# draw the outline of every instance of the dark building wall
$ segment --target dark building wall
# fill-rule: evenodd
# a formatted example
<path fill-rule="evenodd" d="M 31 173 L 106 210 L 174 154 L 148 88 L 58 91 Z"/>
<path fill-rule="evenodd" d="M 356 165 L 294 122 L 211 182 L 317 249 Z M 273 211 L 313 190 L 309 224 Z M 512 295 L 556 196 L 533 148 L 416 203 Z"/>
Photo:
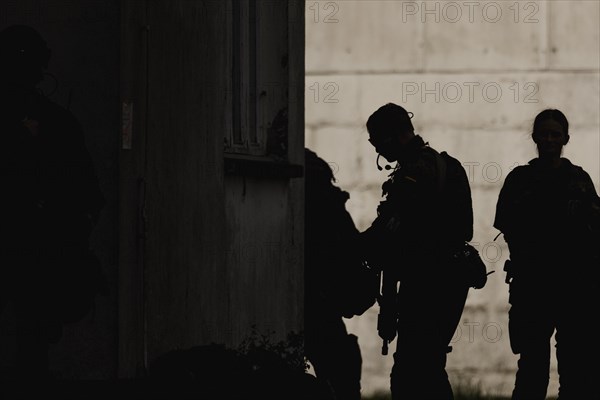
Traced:
<path fill-rule="evenodd" d="M 170 350 L 218 341 L 226 312 L 227 274 L 224 263 L 224 226 L 222 150 L 222 133 L 225 128 L 226 93 L 223 89 L 227 84 L 226 2 L 157 1 L 148 3 L 149 35 L 149 70 L 147 160 L 147 237 L 145 258 L 146 296 L 147 356 L 149 360 Z"/>
<path fill-rule="evenodd" d="M 231 331 L 227 338 L 232 345 L 247 339 L 254 327 L 259 334 L 267 336 L 272 341 L 283 340 L 288 333 L 303 331 L 304 184 L 301 178 L 257 176 L 246 176 L 242 172 L 241 176 L 226 175 L 225 182 L 227 265 L 229 286 L 228 301 L 230 306 L 228 325 Z M 257 61 L 258 125 L 273 128 L 277 123 L 277 116 L 281 109 L 287 109 L 286 133 L 287 137 L 287 164 L 304 165 L 304 1 L 263 1 L 263 8 L 258 5 Z M 267 152 L 265 159 L 272 158 Z"/>
<path fill-rule="evenodd" d="M 83 126 L 86 144 L 91 154 L 107 203 L 92 238 L 92 246 L 100 258 L 111 288 L 109 296 L 98 298 L 95 314 L 87 317 L 79 323 L 66 326 L 63 339 L 58 345 L 53 345 L 50 352 L 51 368 L 61 376 L 68 377 L 97 378 L 114 376 L 116 372 L 116 359 L 117 267 L 117 178 L 118 174 L 117 145 L 119 126 L 119 19 L 120 9 L 118 0 L 85 0 L 77 1 L 55 0 L 21 0 L 0 2 L 0 29 L 16 24 L 26 24 L 39 31 L 52 51 L 52 56 L 48 70 L 55 78 L 48 75 L 42 84 L 43 91 L 55 102 L 71 111 Z M 10 309 L 2 315 L 2 364 L 11 363 L 14 346 L 14 331 L 11 327 Z"/>
<path fill-rule="evenodd" d="M 233 121 L 232 3 L 225 1 L 123 1 L 122 52 L 122 102 L 134 103 L 133 149 L 121 151 L 121 245 L 119 351 L 120 375 L 131 376 L 159 356 L 171 350 L 216 342 L 234 346 L 250 334 L 252 325 L 264 333 L 275 329 L 278 340 L 289 332 L 302 330 L 302 257 L 303 187 L 301 179 L 280 178 L 224 174 L 224 141 Z M 269 106 L 260 108 L 271 122 L 280 108 L 287 108 L 289 114 L 285 129 L 288 142 L 287 163 L 303 164 L 303 23 L 290 36 L 287 7 L 295 7 L 294 15 L 302 17 L 302 2 L 279 2 L 283 12 L 269 34 L 278 39 L 276 47 L 260 42 L 257 61 L 277 87 L 266 94 Z M 268 57 L 277 55 L 275 64 Z"/>
<path fill-rule="evenodd" d="M 226 3 L 215 2 L 165 1 L 123 1 L 122 101 L 133 105 L 134 113 L 132 150 L 121 150 L 122 170 L 121 260 L 119 348 L 120 376 L 133 376 L 158 356 L 176 348 L 185 348 L 218 340 L 225 321 L 227 284 L 224 263 L 222 140 L 226 94 L 223 89 L 228 79 L 225 27 Z"/>

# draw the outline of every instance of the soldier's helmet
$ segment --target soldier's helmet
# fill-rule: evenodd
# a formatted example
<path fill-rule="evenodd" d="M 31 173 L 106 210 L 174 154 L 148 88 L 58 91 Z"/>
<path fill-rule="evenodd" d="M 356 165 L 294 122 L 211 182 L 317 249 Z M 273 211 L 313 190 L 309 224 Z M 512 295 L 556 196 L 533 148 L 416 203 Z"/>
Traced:
<path fill-rule="evenodd" d="M 398 130 L 409 131 L 415 131 L 411 121 L 413 114 L 407 111 L 402 107 L 393 103 L 388 103 L 376 110 L 369 118 L 366 124 L 369 135 L 375 139 L 392 135 Z"/>
<path fill-rule="evenodd" d="M 28 26 L 22 25 L 14 25 L 5 29 L 0 32 L 0 78 L 5 81 L 14 81 L 18 83 L 38 84 L 43 78 L 43 69 L 46 69 L 51 56 L 51 52 L 46 43 L 38 32 L 34 29 Z"/>
<path fill-rule="evenodd" d="M 336 181 L 331 165 L 321 158 L 314 152 L 306 147 L 305 149 L 305 166 L 307 181 L 310 184 L 327 186 Z"/>

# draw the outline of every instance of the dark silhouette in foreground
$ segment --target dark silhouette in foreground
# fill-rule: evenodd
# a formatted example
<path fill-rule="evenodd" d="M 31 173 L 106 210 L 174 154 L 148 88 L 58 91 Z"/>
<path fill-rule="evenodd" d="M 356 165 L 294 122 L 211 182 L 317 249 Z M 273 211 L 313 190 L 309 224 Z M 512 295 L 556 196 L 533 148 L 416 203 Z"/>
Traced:
<path fill-rule="evenodd" d="M 391 377 L 391 391 L 394 399 L 453 399 L 453 394 L 445 369 L 447 351 L 452 350 L 448 346 L 461 317 L 469 286 L 481 287 L 485 282 L 485 267 L 479 261 L 477 284 L 465 272 L 463 262 L 455 263 L 454 256 L 465 249 L 465 242 L 471 240 L 473 221 L 470 190 L 466 174 L 459 161 L 444 153 L 438 153 L 414 133 L 410 114 L 403 108 L 394 104 L 387 104 L 376 111 L 367 122 L 369 141 L 378 153 L 390 162 L 397 161 L 397 165 L 383 185 L 383 195 L 387 197 L 378 206 L 378 216 L 369 229 L 362 234 L 363 243 L 370 266 L 382 271 L 383 279 L 378 330 L 384 342 L 383 353 L 387 354 L 387 344 L 398 334 L 397 346 Z"/>
<path fill-rule="evenodd" d="M 349 197 L 348 193 L 334 185 L 335 179 L 330 165 L 310 150 L 305 150 L 305 194 L 305 343 L 306 355 L 313 365 L 317 377 L 329 385 L 336 399 L 360 399 L 360 383 L 362 359 L 356 335 L 348 334 L 342 318 L 361 314 L 374 304 L 377 286 L 376 277 L 362 265 L 360 254 L 357 247 L 359 234 L 350 215 L 345 208 L 345 204 Z"/>
<path fill-rule="evenodd" d="M 281 354 L 277 354 L 266 351 L 255 351 L 250 354 L 244 354 L 219 344 L 195 347 L 188 350 L 178 350 L 167 353 L 154 361 L 150 368 L 146 391 L 141 397 L 150 399 L 157 398 L 212 398 L 235 399 L 262 398 L 319 399 L 324 398 L 319 395 L 323 390 L 313 376 L 304 373 L 303 369 L 293 368 L 281 358 Z"/>
<path fill-rule="evenodd" d="M 99 262 L 88 247 L 88 239 L 104 202 L 89 154 L 85 147 L 81 127 L 71 113 L 47 99 L 37 88 L 50 58 L 50 51 L 38 33 L 27 26 L 12 26 L 0 32 L 0 171 L 3 187 L 0 203 L 0 313 L 11 303 L 16 317 L 16 376 L 25 379 L 40 379 L 48 376 L 48 345 L 58 341 L 62 334 L 62 324 L 79 320 L 92 308 L 94 297 L 100 287 Z"/>
<path fill-rule="evenodd" d="M 590 176 L 580 167 L 561 157 L 563 146 L 569 142 L 569 123 L 560 110 L 547 109 L 538 114 L 534 121 L 532 138 L 537 146 L 539 157 L 530 161 L 528 165 L 517 167 L 507 176 L 498 200 L 494 226 L 503 233 L 510 250 L 510 259 L 505 268 L 510 289 L 509 333 L 512 351 L 520 356 L 512 399 L 544 400 L 549 382 L 550 352 L 550 339 L 556 330 L 556 345 L 560 383 L 559 396 L 561 400 L 598 398 L 597 380 L 599 375 L 600 353 L 593 339 L 598 330 L 597 317 L 600 307 L 598 242 L 600 229 L 600 202 Z"/>

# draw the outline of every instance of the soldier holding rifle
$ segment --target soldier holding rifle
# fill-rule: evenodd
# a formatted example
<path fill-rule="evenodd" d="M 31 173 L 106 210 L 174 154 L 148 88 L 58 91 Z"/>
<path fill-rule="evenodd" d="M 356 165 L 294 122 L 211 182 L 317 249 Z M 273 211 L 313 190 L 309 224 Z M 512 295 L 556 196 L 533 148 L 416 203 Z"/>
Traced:
<path fill-rule="evenodd" d="M 383 274 L 382 294 L 379 299 L 381 312 L 378 323 L 378 331 L 383 340 L 383 353 L 387 353 L 387 345 L 397 334 L 398 338 L 391 378 L 392 399 L 453 399 L 453 393 L 445 370 L 446 354 L 452 349 L 448 346 L 460 319 L 469 287 L 452 263 L 452 255 L 464 247 L 466 241 L 471 240 L 473 220 L 470 190 L 466 174 L 459 161 L 444 153 L 440 154 L 428 145 L 419 135 L 415 135 L 411 121 L 412 115 L 400 106 L 391 103 L 383 106 L 370 116 L 367 122 L 370 143 L 374 146 L 377 153 L 389 162 L 397 162 L 389 177 L 383 185 L 383 199 L 378 208 L 378 215 L 370 228 L 361 234 L 369 265 Z"/>

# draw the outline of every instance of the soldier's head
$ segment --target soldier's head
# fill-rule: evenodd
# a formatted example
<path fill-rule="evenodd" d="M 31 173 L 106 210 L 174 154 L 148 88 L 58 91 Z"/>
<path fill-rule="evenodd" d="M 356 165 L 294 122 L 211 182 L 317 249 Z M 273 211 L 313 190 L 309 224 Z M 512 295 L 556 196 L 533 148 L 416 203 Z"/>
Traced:
<path fill-rule="evenodd" d="M 43 78 L 43 70 L 47 68 L 51 53 L 45 42 L 37 31 L 30 27 L 22 25 L 17 25 L 6 28 L 0 32 L 0 86 L 4 89 L 28 89 L 36 86 Z"/>
<path fill-rule="evenodd" d="M 537 147 L 540 158 L 553 158 L 560 157 L 564 145 L 568 144 L 569 138 L 569 124 L 565 115 L 560 111 L 556 109 L 546 109 L 538 114 L 534 120 L 532 137 Z"/>
<path fill-rule="evenodd" d="M 408 112 L 402 107 L 393 103 L 389 103 L 381 107 L 370 116 L 366 124 L 369 135 L 369 141 L 375 148 L 376 152 L 385 158 L 390 162 L 397 161 L 405 145 L 415 136 L 414 132 L 414 128 L 411 121 L 412 113 Z"/>
<path fill-rule="evenodd" d="M 307 185 L 314 187 L 324 187 L 331 186 L 332 183 L 336 181 L 331 165 L 321 158 L 314 152 L 306 147 L 305 149 L 305 173 Z"/>

